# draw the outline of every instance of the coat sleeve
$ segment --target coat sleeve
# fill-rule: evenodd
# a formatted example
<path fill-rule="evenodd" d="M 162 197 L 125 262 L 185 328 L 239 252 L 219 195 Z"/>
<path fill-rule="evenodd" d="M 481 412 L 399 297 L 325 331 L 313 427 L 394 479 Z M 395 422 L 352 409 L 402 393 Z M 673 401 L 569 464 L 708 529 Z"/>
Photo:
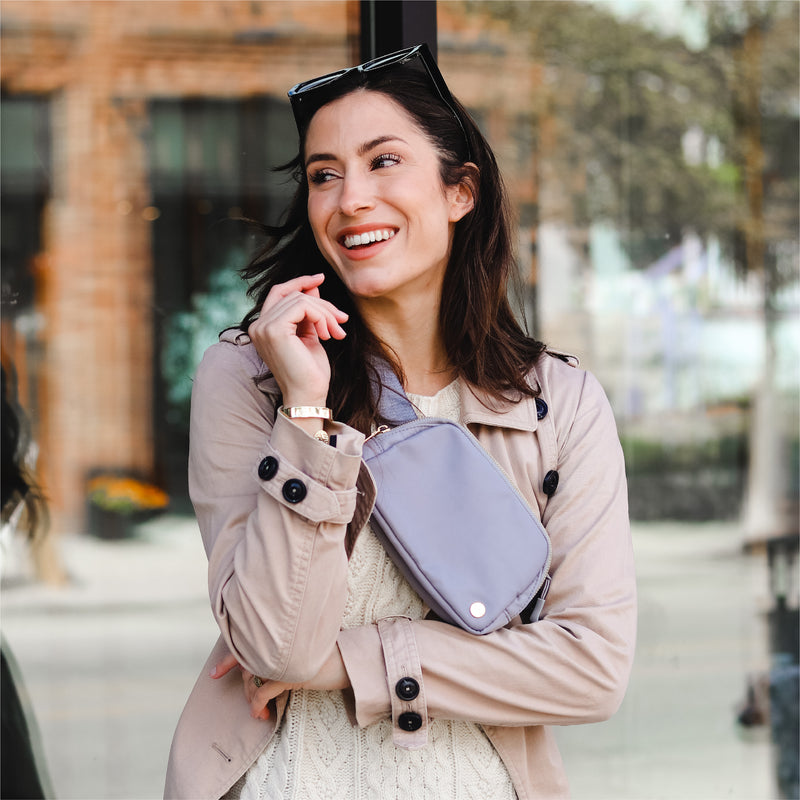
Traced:
<path fill-rule="evenodd" d="M 329 430 L 337 435 L 336 448 L 319 442 L 275 411 L 276 399 L 261 391 L 254 378 L 264 369 L 252 346 L 221 342 L 208 349 L 197 371 L 193 387 L 190 431 L 189 488 L 209 562 L 208 580 L 212 610 L 228 648 L 247 670 L 268 679 L 297 683 L 314 676 L 335 646 L 345 603 L 347 563 L 344 542 L 346 527 L 354 518 L 363 436 L 347 426 L 335 424 Z"/>
<path fill-rule="evenodd" d="M 412 665 L 418 657 L 419 674 L 409 674 L 422 686 L 416 709 L 424 696 L 423 729 L 428 717 L 467 720 L 487 725 L 512 726 L 585 723 L 603 720 L 615 712 L 623 698 L 631 666 L 636 630 L 636 594 L 623 459 L 612 411 L 599 384 L 590 374 L 575 371 L 571 401 L 564 397 L 558 402 L 559 487 L 544 508 L 542 519 L 553 544 L 552 583 L 542 620 L 532 624 L 515 624 L 484 636 L 475 636 L 450 625 L 431 621 L 404 621 L 387 652 L 386 634 L 371 625 L 341 632 L 338 642 L 353 688 L 355 720 L 363 726 L 390 715 L 397 720 L 398 699 L 390 675 L 396 674 L 396 651 L 406 642 L 401 658 Z"/>

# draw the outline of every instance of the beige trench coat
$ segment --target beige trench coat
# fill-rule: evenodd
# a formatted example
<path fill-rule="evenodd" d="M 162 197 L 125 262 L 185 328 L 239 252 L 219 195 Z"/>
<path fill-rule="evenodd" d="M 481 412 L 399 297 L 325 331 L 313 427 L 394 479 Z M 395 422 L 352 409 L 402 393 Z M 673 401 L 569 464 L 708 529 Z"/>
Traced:
<path fill-rule="evenodd" d="M 249 767 L 268 743 L 285 708 L 287 695 L 280 696 L 269 721 L 252 720 L 237 670 L 216 681 L 207 673 L 228 649 L 252 674 L 292 683 L 311 679 L 338 645 L 353 687 L 347 693 L 354 723 L 363 726 L 392 717 L 397 747 L 424 747 L 429 718 L 462 719 L 480 723 L 504 761 L 520 800 L 568 796 L 568 785 L 550 726 L 601 721 L 615 712 L 624 696 L 635 644 L 636 596 L 623 458 L 610 405 L 594 376 L 546 355 L 531 373 L 549 410 L 540 421 L 533 399 L 514 404 L 489 401 L 464 386 L 462 398 L 463 421 L 516 483 L 545 526 L 553 543 L 552 584 L 540 622 L 524 625 L 518 621 L 480 638 L 440 622 L 394 618 L 350 630 L 340 630 L 346 594 L 347 560 L 343 543 L 348 524 L 360 531 L 371 511 L 375 485 L 361 460 L 362 434 L 335 422 L 336 446 L 324 445 L 275 412 L 278 395 L 274 379 L 256 380 L 266 370 L 246 335 L 232 329 L 208 350 L 195 378 L 192 407 L 189 486 L 208 558 L 210 602 L 222 634 L 187 701 L 171 747 L 165 792 L 166 798 L 220 798 Z M 422 689 L 410 703 L 394 695 L 398 677 L 413 677 Z M 418 712 L 424 724 L 415 732 L 401 731 L 396 718 L 405 711 Z M 558 472 L 558 488 L 549 498 L 542 489 L 546 473 Z"/>

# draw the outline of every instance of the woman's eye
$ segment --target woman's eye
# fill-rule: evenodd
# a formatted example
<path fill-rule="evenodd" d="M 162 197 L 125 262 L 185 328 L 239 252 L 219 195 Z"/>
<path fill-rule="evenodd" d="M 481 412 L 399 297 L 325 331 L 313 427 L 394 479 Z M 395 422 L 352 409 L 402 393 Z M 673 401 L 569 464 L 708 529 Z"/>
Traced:
<path fill-rule="evenodd" d="M 390 167 L 400 162 L 400 156 L 393 154 L 381 154 L 373 159 L 371 165 L 373 169 L 377 169 Z"/>
<path fill-rule="evenodd" d="M 309 182 L 316 185 L 325 183 L 335 178 L 335 174 L 333 171 L 326 169 L 321 169 L 311 173 L 309 176 Z"/>

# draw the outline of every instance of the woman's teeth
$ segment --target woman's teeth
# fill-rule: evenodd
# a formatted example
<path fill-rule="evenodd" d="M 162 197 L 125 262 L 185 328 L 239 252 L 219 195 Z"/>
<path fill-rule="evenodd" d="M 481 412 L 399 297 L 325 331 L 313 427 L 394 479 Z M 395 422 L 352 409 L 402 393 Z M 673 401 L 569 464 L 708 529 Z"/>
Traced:
<path fill-rule="evenodd" d="M 345 236 L 343 242 L 345 248 L 350 249 L 354 247 L 361 246 L 393 238 L 395 234 L 395 230 L 386 229 L 371 231 L 359 234 L 353 234 Z"/>

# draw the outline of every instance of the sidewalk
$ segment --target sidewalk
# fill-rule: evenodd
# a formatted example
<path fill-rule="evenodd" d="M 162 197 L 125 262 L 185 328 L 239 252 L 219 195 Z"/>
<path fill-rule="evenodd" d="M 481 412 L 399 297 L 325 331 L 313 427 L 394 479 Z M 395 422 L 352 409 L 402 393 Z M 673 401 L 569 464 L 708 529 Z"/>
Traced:
<path fill-rule="evenodd" d="M 56 796 L 62 800 L 141 800 L 160 797 L 169 744 L 181 707 L 217 635 L 206 595 L 206 561 L 193 518 L 165 517 L 142 526 L 137 539 L 106 543 L 83 536 L 65 537 L 60 547 L 73 584 L 61 590 L 30 584 L 4 586 L 2 594 L 3 630 L 21 668 L 39 726 Z M 735 725 L 736 708 L 744 695 L 747 676 L 769 665 L 763 612 L 770 603 L 764 557 L 743 555 L 739 533 L 728 525 L 647 524 L 634 527 L 640 599 L 639 642 L 630 688 L 621 710 L 610 722 L 557 730 L 576 800 L 669 800 L 774 799 L 770 740 L 764 728 L 743 732 Z"/>
<path fill-rule="evenodd" d="M 209 609 L 206 585 L 206 559 L 194 519 L 166 516 L 141 526 L 136 539 L 110 542 L 83 536 L 65 536 L 59 546 L 72 583 L 61 590 L 28 583 L 2 589 L 2 629 L 22 672 L 42 738 L 45 759 L 57 799 L 64 800 L 142 800 L 161 797 L 171 737 L 183 704 L 218 634 Z"/>
<path fill-rule="evenodd" d="M 28 581 L 19 582 L 12 576 L 10 589 L 2 594 L 4 612 L 55 609 L 59 610 L 103 607 L 107 611 L 111 608 L 158 606 L 168 603 L 207 602 L 206 571 L 207 564 L 196 522 L 192 517 L 162 516 L 138 527 L 136 538 L 116 541 L 101 540 L 85 535 L 63 536 L 58 546 L 71 581 L 66 588 L 54 588 Z"/>

